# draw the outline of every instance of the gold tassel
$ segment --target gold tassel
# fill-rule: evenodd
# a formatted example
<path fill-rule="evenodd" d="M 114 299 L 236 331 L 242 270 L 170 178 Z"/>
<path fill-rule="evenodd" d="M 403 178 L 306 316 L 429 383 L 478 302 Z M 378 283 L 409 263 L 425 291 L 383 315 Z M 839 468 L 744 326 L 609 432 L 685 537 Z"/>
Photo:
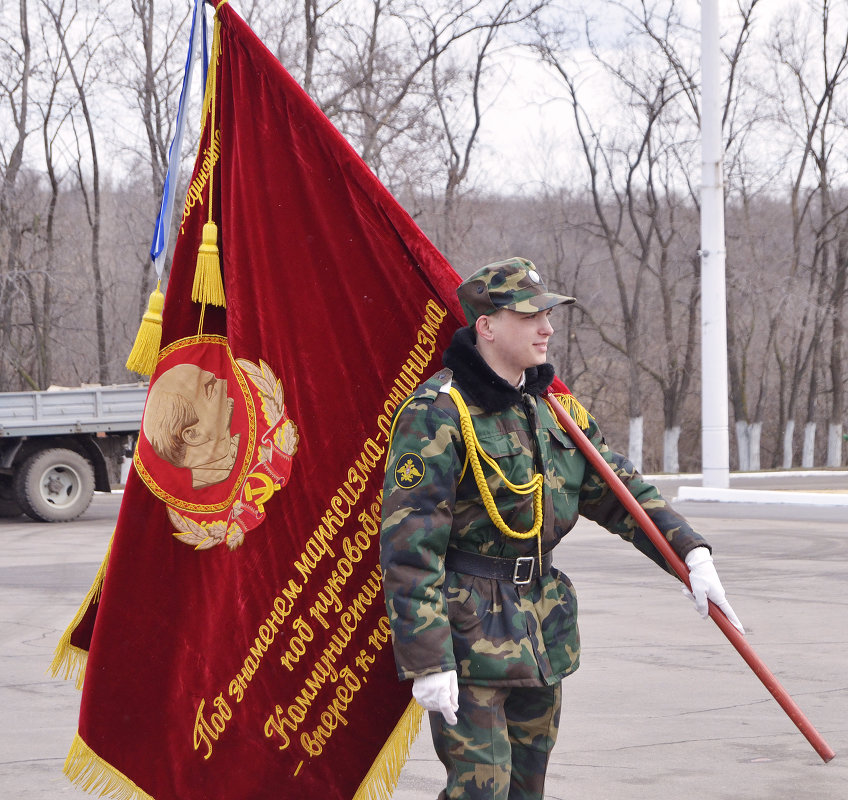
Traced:
<path fill-rule="evenodd" d="M 210 154 L 209 160 L 208 201 L 208 218 L 203 228 L 202 242 L 199 248 L 191 296 L 192 301 L 199 303 L 203 306 L 210 305 L 226 308 L 226 303 L 220 265 L 220 258 L 218 244 L 218 228 L 212 218 L 214 189 L 214 164 Z M 217 66 L 221 48 L 220 35 L 220 22 L 216 9 L 212 49 L 210 56 L 209 71 L 204 102 L 203 124 L 205 124 L 207 102 L 211 116 L 210 125 L 210 142 L 215 142 Z"/>
<path fill-rule="evenodd" d="M 554 395 L 568 413 L 578 424 L 583 431 L 589 429 L 589 413 L 573 394 L 560 394 L 558 393 Z"/>
<path fill-rule="evenodd" d="M 153 800 L 152 796 L 146 793 L 128 778 L 95 753 L 77 733 L 74 738 L 63 768 L 64 775 L 73 783 L 87 793 L 96 793 L 101 797 L 110 797 L 116 800 Z"/>
<path fill-rule="evenodd" d="M 419 732 L 423 717 L 423 709 L 416 701 L 412 700 L 398 722 L 354 795 L 352 800 L 390 800 L 399 778 L 402 769 L 409 755 L 409 751 Z"/>
<path fill-rule="evenodd" d="M 215 222 L 209 221 L 203 227 L 202 243 L 199 249 L 191 297 L 192 301 L 226 308 L 226 304 L 220 268 L 219 250 L 217 245 L 218 231 Z"/>
<path fill-rule="evenodd" d="M 161 281 L 159 281 L 156 288 L 149 297 L 148 309 L 143 316 L 133 347 L 126 363 L 127 369 L 143 375 L 151 375 L 155 369 L 161 344 L 164 301 L 164 295 L 160 289 Z"/>

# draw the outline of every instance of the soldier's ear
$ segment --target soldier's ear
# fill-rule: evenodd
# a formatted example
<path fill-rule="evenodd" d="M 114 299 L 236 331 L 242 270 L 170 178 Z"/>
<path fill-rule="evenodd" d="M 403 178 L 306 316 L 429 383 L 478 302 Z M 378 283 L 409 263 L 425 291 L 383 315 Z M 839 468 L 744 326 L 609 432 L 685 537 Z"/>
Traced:
<path fill-rule="evenodd" d="M 494 338 L 494 332 L 491 323 L 490 317 L 487 315 L 482 315 L 475 321 L 475 329 L 477 334 L 478 340 L 482 339 L 484 341 L 491 342 Z"/>

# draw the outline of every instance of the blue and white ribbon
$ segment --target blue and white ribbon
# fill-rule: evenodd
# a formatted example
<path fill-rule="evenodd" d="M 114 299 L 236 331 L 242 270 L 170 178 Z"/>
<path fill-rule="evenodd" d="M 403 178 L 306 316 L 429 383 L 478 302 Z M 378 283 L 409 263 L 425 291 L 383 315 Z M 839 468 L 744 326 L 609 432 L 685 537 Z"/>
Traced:
<path fill-rule="evenodd" d="M 175 133 L 169 149 L 168 166 L 164 184 L 162 201 L 155 225 L 154 235 L 150 253 L 158 278 L 162 279 L 172 225 L 175 192 L 178 180 L 183 137 L 187 112 L 188 98 L 195 61 L 198 38 L 201 38 L 201 55 L 203 74 L 203 90 L 204 94 L 209 61 L 206 19 L 205 0 L 194 0 L 194 4 L 188 50 L 176 121 Z"/>

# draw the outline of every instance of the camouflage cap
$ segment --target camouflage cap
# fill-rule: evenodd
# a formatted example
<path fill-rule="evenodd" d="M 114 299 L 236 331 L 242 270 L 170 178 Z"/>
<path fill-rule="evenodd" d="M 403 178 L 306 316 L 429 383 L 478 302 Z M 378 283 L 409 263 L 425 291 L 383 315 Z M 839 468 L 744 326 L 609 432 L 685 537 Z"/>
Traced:
<path fill-rule="evenodd" d="M 508 259 L 490 264 L 479 269 L 457 287 L 457 295 L 469 325 L 473 325 L 480 316 L 492 314 L 503 308 L 522 313 L 533 313 L 562 304 L 575 303 L 575 298 L 549 292 L 532 262 L 525 258 L 513 257 Z"/>

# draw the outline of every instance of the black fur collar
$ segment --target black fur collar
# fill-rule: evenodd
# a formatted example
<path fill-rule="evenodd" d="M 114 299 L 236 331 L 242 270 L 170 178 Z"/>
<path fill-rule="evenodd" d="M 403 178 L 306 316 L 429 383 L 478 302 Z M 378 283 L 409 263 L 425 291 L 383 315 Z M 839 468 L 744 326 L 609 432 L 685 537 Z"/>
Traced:
<path fill-rule="evenodd" d="M 503 411 L 522 400 L 522 393 L 494 372 L 484 360 L 475 346 L 476 339 L 474 329 L 469 326 L 456 331 L 450 344 L 443 356 L 443 364 L 452 370 L 456 380 L 474 403 L 488 412 Z M 538 396 L 548 388 L 553 380 L 555 371 L 551 364 L 546 363 L 538 367 L 531 367 L 525 371 L 525 384 L 523 388 L 524 393 Z"/>

